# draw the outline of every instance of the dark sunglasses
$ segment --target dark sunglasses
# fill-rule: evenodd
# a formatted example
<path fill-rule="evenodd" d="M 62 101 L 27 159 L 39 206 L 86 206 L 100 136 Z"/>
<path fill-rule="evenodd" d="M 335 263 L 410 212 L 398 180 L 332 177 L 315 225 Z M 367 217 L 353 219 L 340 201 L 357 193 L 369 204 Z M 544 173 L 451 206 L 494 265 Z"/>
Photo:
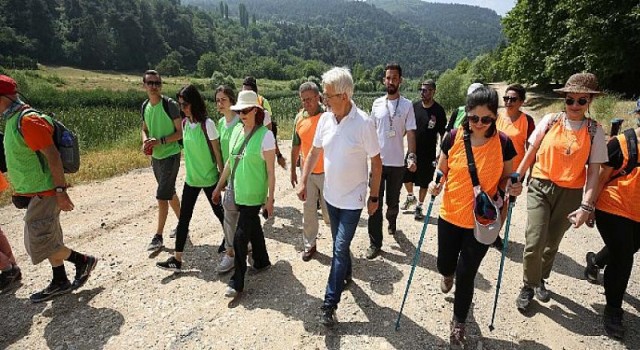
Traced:
<path fill-rule="evenodd" d="M 255 107 L 250 107 L 243 109 L 238 112 L 241 114 L 245 114 L 245 115 L 251 112 Z"/>
<path fill-rule="evenodd" d="M 582 97 L 577 100 L 569 97 L 565 99 L 565 103 L 570 106 L 575 104 L 576 101 L 580 106 L 582 106 L 586 105 L 589 101 L 587 98 L 583 97 Z"/>
<path fill-rule="evenodd" d="M 505 103 L 510 102 L 514 102 L 518 101 L 519 98 L 517 97 L 505 96 L 504 95 L 503 100 Z"/>
<path fill-rule="evenodd" d="M 162 82 L 160 81 L 148 81 L 147 80 L 146 85 L 151 86 L 158 86 L 156 87 L 162 86 Z"/>
<path fill-rule="evenodd" d="M 472 123 L 475 124 L 479 121 L 483 124 L 486 125 L 490 125 L 494 120 L 493 118 L 489 116 L 485 116 L 481 117 L 476 115 L 467 115 L 468 120 Z"/>

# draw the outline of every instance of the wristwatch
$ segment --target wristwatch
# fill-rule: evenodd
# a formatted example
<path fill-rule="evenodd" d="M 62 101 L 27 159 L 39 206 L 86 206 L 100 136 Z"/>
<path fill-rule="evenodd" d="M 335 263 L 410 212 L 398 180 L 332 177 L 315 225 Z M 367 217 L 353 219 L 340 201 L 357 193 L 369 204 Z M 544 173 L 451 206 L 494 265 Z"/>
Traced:
<path fill-rule="evenodd" d="M 59 186 L 55 187 L 55 192 L 58 193 L 65 193 L 66 191 L 66 187 L 62 186 Z"/>
<path fill-rule="evenodd" d="M 377 197 L 370 196 L 369 199 L 372 203 L 377 203 L 379 198 Z"/>

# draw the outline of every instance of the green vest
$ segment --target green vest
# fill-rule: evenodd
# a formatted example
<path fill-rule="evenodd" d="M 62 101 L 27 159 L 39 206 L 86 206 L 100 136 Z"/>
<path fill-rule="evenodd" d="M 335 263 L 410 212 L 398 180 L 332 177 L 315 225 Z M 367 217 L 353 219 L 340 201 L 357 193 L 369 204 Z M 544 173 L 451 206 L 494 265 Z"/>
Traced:
<path fill-rule="evenodd" d="M 461 106 L 459 107 L 458 108 L 456 118 L 454 125 L 454 129 L 457 129 L 462 123 L 466 115 L 465 106 Z"/>
<path fill-rule="evenodd" d="M 236 204 L 242 205 L 255 206 L 265 204 L 268 193 L 268 180 L 266 162 L 262 157 L 262 143 L 266 133 L 269 131 L 266 127 L 260 126 L 251 138 L 245 148 L 239 162 L 235 172 L 233 185 Z M 233 130 L 230 141 L 232 146 L 230 162 L 231 169 L 233 169 L 236 157 L 245 138 L 243 124 L 239 123 Z"/>
<path fill-rule="evenodd" d="M 230 147 L 229 143 L 233 129 L 239 122 L 239 118 L 236 116 L 228 128 L 226 125 L 226 120 L 224 116 L 218 121 L 218 131 L 221 149 L 223 164 L 226 164 L 229 158 Z"/>
<path fill-rule="evenodd" d="M 174 133 L 176 129 L 172 118 L 168 116 L 164 110 L 162 102 L 160 102 L 155 105 L 148 103 L 144 111 L 144 120 L 148 130 L 148 136 L 156 139 L 159 141 L 162 137 L 166 137 Z M 164 159 L 179 153 L 181 151 L 180 146 L 177 141 L 164 144 L 165 145 L 159 144 L 153 147 L 152 157 L 156 159 Z"/>
<path fill-rule="evenodd" d="M 23 137 L 18 130 L 19 111 L 10 116 L 6 123 L 4 133 L 4 146 L 9 179 L 16 193 L 21 194 L 32 194 L 47 191 L 55 188 L 50 169 L 44 156 L 39 152 L 35 152 L 28 147 Z M 43 118 L 53 125 L 52 119 L 45 115 L 38 115 Z M 29 116 L 36 115 L 30 113 Z"/>
<path fill-rule="evenodd" d="M 219 177 L 219 173 L 216 165 L 213 161 L 201 123 L 197 123 L 193 129 L 188 121 L 184 123 L 183 132 L 183 139 L 184 153 L 186 172 L 186 177 L 185 181 L 189 186 L 202 188 L 211 186 L 217 183 Z"/>

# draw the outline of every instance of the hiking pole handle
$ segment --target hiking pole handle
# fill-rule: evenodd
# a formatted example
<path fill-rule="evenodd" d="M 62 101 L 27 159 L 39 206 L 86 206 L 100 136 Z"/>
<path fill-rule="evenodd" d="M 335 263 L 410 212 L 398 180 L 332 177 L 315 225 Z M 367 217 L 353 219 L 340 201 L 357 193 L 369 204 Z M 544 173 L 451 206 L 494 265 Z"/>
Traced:
<path fill-rule="evenodd" d="M 435 183 L 436 185 L 439 184 L 444 176 L 443 172 L 441 170 L 437 169 L 436 172 L 436 176 Z M 434 200 L 436 196 L 434 195 L 431 196 L 432 200 Z"/>
<path fill-rule="evenodd" d="M 515 172 L 510 175 L 510 179 L 512 184 L 518 183 L 520 180 L 520 174 L 516 172 Z M 516 197 L 514 196 L 509 196 L 509 202 L 511 203 L 515 203 Z"/>

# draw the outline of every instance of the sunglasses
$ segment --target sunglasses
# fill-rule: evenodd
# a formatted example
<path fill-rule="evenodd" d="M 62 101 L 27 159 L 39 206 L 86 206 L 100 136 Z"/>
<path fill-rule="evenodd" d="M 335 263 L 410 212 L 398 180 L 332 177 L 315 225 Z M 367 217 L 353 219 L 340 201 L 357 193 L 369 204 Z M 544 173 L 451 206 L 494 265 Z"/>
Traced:
<path fill-rule="evenodd" d="M 568 97 L 565 100 L 566 105 L 570 105 L 568 106 L 574 105 L 577 101 L 578 105 L 582 106 L 586 105 L 589 101 L 587 98 L 583 97 L 580 98 L 576 100 L 576 99 Z"/>
<path fill-rule="evenodd" d="M 518 101 L 519 98 L 518 97 L 506 96 L 505 96 L 504 95 L 503 100 L 505 103 L 510 102 L 514 102 Z"/>
<path fill-rule="evenodd" d="M 151 86 L 158 86 L 156 87 L 162 86 L 162 82 L 160 81 L 148 81 L 147 80 L 146 85 Z"/>
<path fill-rule="evenodd" d="M 467 115 L 468 120 L 472 123 L 475 124 L 479 122 L 479 121 L 484 125 L 490 125 L 494 120 L 495 119 L 489 116 L 485 116 L 481 117 L 476 115 Z"/>
<path fill-rule="evenodd" d="M 254 108 L 255 107 L 249 107 L 244 109 L 243 109 L 238 112 L 241 114 L 245 114 L 245 115 L 251 112 Z"/>

